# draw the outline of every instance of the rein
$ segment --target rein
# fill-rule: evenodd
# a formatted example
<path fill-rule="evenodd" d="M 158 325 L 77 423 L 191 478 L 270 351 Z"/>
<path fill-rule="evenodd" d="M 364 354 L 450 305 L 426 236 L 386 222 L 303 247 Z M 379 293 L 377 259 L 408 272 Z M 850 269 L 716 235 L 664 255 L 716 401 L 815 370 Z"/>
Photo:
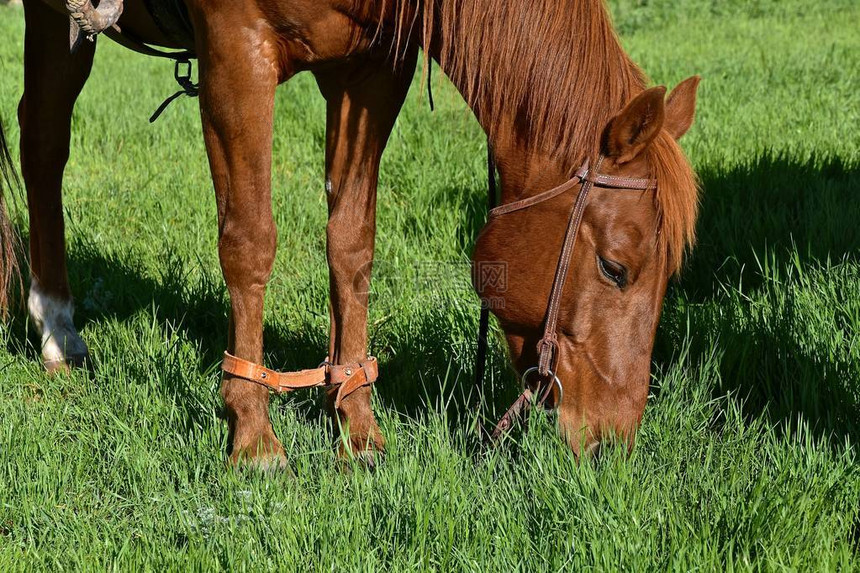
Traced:
<path fill-rule="evenodd" d="M 542 339 L 538 343 L 539 362 L 537 366 L 528 369 L 522 376 L 523 392 L 498 422 L 489 439 L 494 442 L 507 433 L 513 426 L 535 404 L 545 407 L 556 386 L 560 396 L 555 402 L 557 408 L 563 397 L 563 386 L 555 371 L 558 359 L 558 344 L 557 327 L 562 296 L 583 216 L 589 195 L 595 186 L 609 189 L 646 191 L 656 189 L 658 182 L 654 179 L 622 177 L 606 175 L 599 172 L 605 156 L 600 155 L 592 170 L 587 158 L 573 177 L 559 186 L 531 197 L 495 207 L 495 169 L 490 152 L 488 158 L 490 208 L 489 213 L 490 219 L 526 209 L 557 197 L 579 185 L 580 189 L 570 213 L 564 239 L 549 298 Z M 478 338 L 478 349 L 476 359 L 476 386 L 482 387 L 485 368 L 489 322 L 489 305 L 482 304 Z M 537 373 L 538 384 L 535 390 L 531 389 L 528 378 Z"/>
<path fill-rule="evenodd" d="M 481 389 L 483 386 L 483 380 L 485 371 L 488 346 L 489 318 L 489 305 L 482 302 L 481 306 L 477 344 L 475 372 L 475 387 Z M 488 140 L 487 151 L 488 200 L 488 212 L 492 212 L 497 206 L 496 166 L 493 157 L 492 149 Z"/>

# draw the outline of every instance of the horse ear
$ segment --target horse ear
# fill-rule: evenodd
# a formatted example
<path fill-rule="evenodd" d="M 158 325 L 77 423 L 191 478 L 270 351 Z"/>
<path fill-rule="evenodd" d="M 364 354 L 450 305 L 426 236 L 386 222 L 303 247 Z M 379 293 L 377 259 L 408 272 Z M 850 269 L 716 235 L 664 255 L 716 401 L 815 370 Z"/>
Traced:
<path fill-rule="evenodd" d="M 697 89 L 701 79 L 699 76 L 692 76 L 682 82 L 671 92 L 666 103 L 666 111 L 665 128 L 674 139 L 678 140 L 688 131 L 694 121 Z"/>
<path fill-rule="evenodd" d="M 661 86 L 645 90 L 631 101 L 616 117 L 611 120 L 605 133 L 605 146 L 607 156 L 614 158 L 618 164 L 623 164 L 635 158 L 657 135 L 663 126 L 665 113 L 665 106 L 664 101 L 666 88 Z"/>

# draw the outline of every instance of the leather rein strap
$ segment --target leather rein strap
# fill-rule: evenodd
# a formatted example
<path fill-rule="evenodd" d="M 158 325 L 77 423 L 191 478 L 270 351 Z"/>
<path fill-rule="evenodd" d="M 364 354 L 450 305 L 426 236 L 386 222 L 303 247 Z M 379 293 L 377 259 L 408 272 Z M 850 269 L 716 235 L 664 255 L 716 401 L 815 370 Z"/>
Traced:
<path fill-rule="evenodd" d="M 535 401 L 541 405 L 545 405 L 556 385 L 562 390 L 561 383 L 554 372 L 558 359 L 558 345 L 557 328 L 562 296 L 582 220 L 590 192 L 595 186 L 612 189 L 645 191 L 657 189 L 657 181 L 653 179 L 612 176 L 598 173 L 605 156 L 601 155 L 592 169 L 587 158 L 572 179 L 554 188 L 531 197 L 493 208 L 489 212 L 489 217 L 493 218 L 525 209 L 552 199 L 580 185 L 580 189 L 570 214 L 550 294 L 544 325 L 543 335 L 538 345 L 539 363 L 536 369 L 543 384 L 534 391 L 528 387 L 528 371 L 524 377 L 524 391 L 498 423 L 492 435 L 493 442 L 513 428 L 513 423 L 523 415 Z M 480 328 L 478 361 L 482 362 L 485 354 L 486 334 L 483 309 Z M 479 364 L 476 370 L 481 378 L 484 370 L 483 364 Z M 494 184 L 490 190 L 494 194 Z M 478 383 L 483 383 L 480 377 Z"/>
<path fill-rule="evenodd" d="M 373 384 L 378 379 L 378 366 L 376 358 L 370 357 L 363 361 L 345 365 L 334 365 L 326 361 L 317 368 L 290 372 L 279 372 L 255 363 L 241 359 L 225 351 L 221 368 L 227 374 L 259 384 L 276 393 L 285 393 L 308 388 L 337 388 L 335 407 L 339 408 L 343 399 L 362 387 Z"/>

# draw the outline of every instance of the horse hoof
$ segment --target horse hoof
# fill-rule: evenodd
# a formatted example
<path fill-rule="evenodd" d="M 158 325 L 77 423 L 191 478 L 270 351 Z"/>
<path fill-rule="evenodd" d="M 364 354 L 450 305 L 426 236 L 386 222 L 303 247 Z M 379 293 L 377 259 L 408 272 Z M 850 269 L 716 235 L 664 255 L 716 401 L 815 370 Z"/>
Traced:
<path fill-rule="evenodd" d="M 355 447 L 351 448 L 342 445 L 338 456 L 345 467 L 357 467 L 372 471 L 376 470 L 384 461 L 385 457 L 385 450 L 381 448 L 373 446 L 367 446 L 359 449 Z"/>
<path fill-rule="evenodd" d="M 89 355 L 86 354 L 68 356 L 62 359 L 48 360 L 43 360 L 43 364 L 45 369 L 48 374 L 68 374 L 73 369 L 80 369 L 85 367 L 90 364 Z"/>
<path fill-rule="evenodd" d="M 259 455 L 252 457 L 245 455 L 231 456 L 230 461 L 230 465 L 237 470 L 247 470 L 268 475 L 283 474 L 294 477 L 294 474 L 284 454 L 280 452 L 266 455 Z"/>
<path fill-rule="evenodd" d="M 229 464 L 238 469 L 246 469 L 267 474 L 286 473 L 292 474 L 284 449 L 280 443 L 273 434 L 269 435 L 264 435 L 249 441 L 242 441 L 241 446 L 234 443 L 229 459 Z"/>
<path fill-rule="evenodd" d="M 382 450 L 376 450 L 372 449 L 362 451 L 355 454 L 355 460 L 366 469 L 372 471 L 376 470 L 385 460 L 385 452 Z"/>

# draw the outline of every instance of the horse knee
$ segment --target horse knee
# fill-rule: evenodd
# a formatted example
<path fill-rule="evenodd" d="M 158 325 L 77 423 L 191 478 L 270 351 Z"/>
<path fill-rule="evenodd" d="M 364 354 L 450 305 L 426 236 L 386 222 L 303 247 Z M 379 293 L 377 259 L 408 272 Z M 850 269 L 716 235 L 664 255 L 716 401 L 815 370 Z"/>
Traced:
<path fill-rule="evenodd" d="M 256 286 L 265 285 L 271 273 L 277 247 L 277 231 L 272 217 L 262 217 L 250 224 L 233 222 L 227 219 L 220 234 L 218 247 L 221 266 L 228 286 Z"/>

